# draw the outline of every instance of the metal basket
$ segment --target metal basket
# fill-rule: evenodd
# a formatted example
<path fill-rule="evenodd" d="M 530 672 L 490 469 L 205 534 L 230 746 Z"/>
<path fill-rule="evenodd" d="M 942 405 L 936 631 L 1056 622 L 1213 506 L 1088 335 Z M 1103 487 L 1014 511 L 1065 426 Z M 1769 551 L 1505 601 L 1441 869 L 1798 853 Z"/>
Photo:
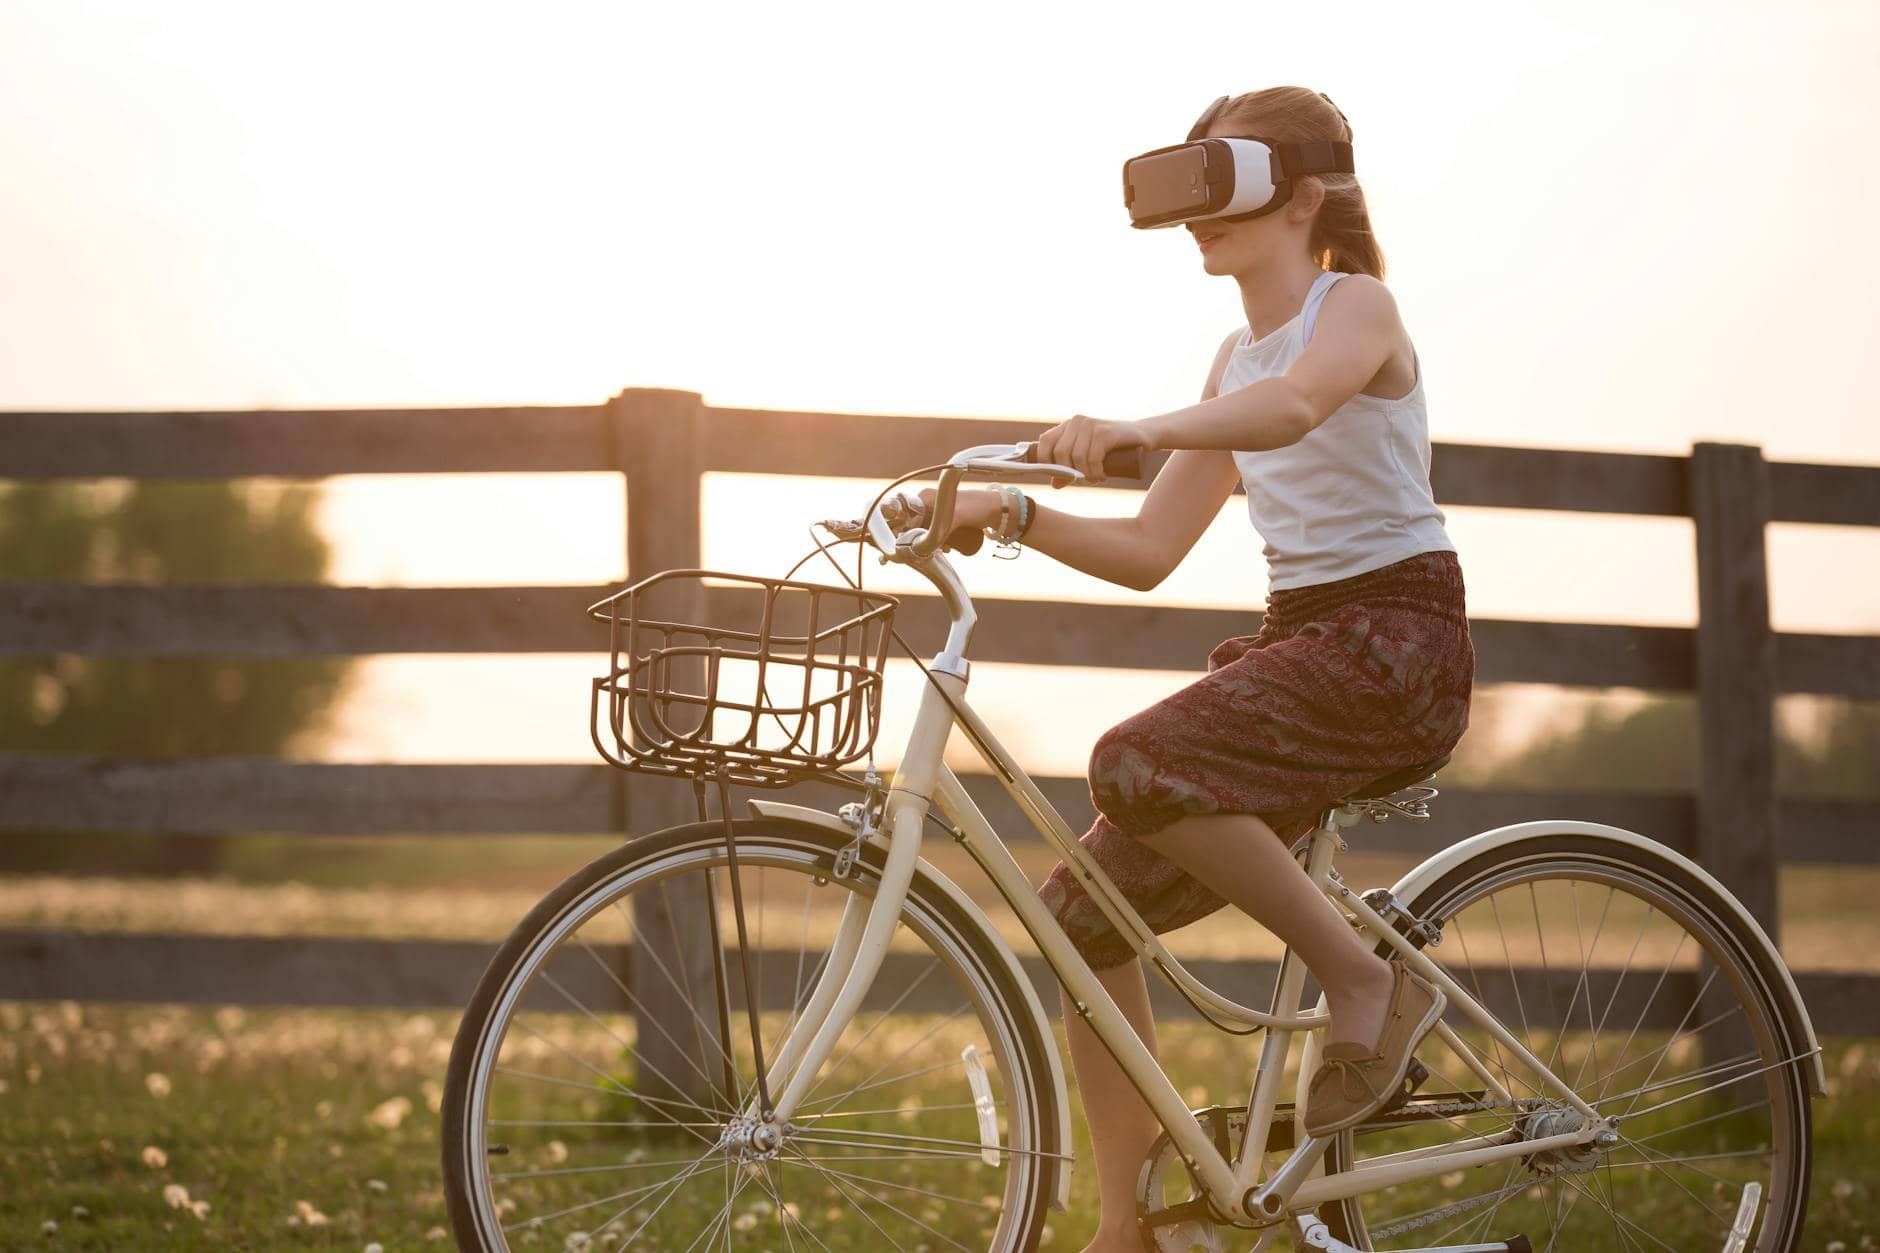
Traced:
<path fill-rule="evenodd" d="M 788 786 L 808 773 L 834 770 L 869 753 L 878 734 L 883 675 L 896 597 L 851 588 L 699 570 L 671 570 L 653 576 L 589 607 L 589 615 L 610 625 L 610 672 L 592 680 L 591 720 L 594 743 L 604 759 L 621 768 L 701 780 L 714 778 L 763 787 Z M 706 618 L 722 625 L 694 624 Z"/>

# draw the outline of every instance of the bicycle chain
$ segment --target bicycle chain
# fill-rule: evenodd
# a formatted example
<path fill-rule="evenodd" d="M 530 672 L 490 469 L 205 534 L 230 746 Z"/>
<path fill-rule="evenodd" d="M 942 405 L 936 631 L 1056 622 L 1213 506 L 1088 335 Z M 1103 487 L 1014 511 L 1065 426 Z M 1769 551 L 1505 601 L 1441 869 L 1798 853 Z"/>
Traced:
<path fill-rule="evenodd" d="M 1500 1101 L 1477 1101 L 1465 1100 L 1424 1102 L 1401 1106 L 1391 1112 L 1412 1108 L 1419 1113 L 1442 1115 L 1511 1111 L 1517 1116 L 1548 1106 L 1549 1102 L 1535 1097 Z M 1433 1223 L 1456 1213 L 1501 1200 L 1533 1185 L 1533 1179 L 1524 1179 L 1496 1193 L 1469 1199 L 1425 1216 L 1372 1233 L 1374 1238 L 1383 1239 Z M 1274 1110 L 1273 1122 L 1292 1122 L 1296 1118 L 1293 1110 Z M 1244 1122 L 1240 1133 L 1245 1134 Z"/>
<path fill-rule="evenodd" d="M 1368 1233 L 1373 1240 L 1388 1239 L 1486 1205 L 1496 1203 L 1534 1186 L 1535 1179 L 1523 1178 L 1495 1192 L 1473 1197 L 1410 1220 Z M 1433 1113 L 1456 1113 L 1483 1112 L 1512 1109 L 1518 1113 L 1527 1113 L 1547 1105 L 1546 1101 L 1530 1098 L 1523 1100 L 1484 1102 L 1460 1101 L 1435 1103 L 1415 1107 Z"/>
<path fill-rule="evenodd" d="M 1369 1233 L 1372 1240 L 1388 1239 L 1485 1205 L 1498 1202 L 1534 1186 L 1534 1179 L 1523 1179 L 1496 1192 L 1468 1199 L 1417 1218 Z"/>

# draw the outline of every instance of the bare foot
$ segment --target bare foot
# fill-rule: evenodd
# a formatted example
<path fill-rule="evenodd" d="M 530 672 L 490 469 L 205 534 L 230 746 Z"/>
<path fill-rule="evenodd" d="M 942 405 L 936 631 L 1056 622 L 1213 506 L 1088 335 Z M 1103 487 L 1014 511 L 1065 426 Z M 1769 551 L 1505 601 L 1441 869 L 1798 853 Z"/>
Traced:
<path fill-rule="evenodd" d="M 1327 1029 L 1326 1043 L 1346 1042 L 1375 1046 L 1382 1035 L 1394 980 L 1394 973 L 1390 964 L 1381 958 L 1372 957 L 1372 968 L 1359 978 L 1345 980 L 1336 988 L 1326 988 L 1326 995 L 1331 1021 Z"/>

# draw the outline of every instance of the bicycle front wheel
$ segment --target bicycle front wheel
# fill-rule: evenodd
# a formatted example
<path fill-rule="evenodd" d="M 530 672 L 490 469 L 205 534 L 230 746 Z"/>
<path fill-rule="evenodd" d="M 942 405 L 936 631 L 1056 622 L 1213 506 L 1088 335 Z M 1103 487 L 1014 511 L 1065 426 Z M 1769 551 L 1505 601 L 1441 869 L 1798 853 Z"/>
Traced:
<path fill-rule="evenodd" d="M 722 823 L 685 826 L 632 841 L 576 872 L 533 910 L 494 957 L 462 1021 L 452 1052 L 442 1108 L 447 1199 L 460 1248 L 881 1250 L 1035 1248 L 1062 1155 L 1046 1037 L 982 927 L 918 871 L 881 972 L 777 1144 L 754 1140 L 740 1114 L 755 1097 L 757 1051 L 769 1065 L 791 1032 L 817 1029 L 800 1019 L 847 902 L 872 903 L 883 853 L 865 845 L 844 877 L 834 875 L 841 835 L 805 824 L 768 820 L 733 823 L 747 953 L 742 953 Z"/>
<path fill-rule="evenodd" d="M 1602 1116 L 1619 1116 L 1618 1141 L 1606 1148 L 1544 1152 L 1497 1165 L 1453 1172 L 1327 1207 L 1327 1225 L 1355 1248 L 1390 1250 L 1528 1236 L 1535 1249 L 1722 1249 L 1740 1221 L 1754 1228 L 1745 1250 L 1779 1253 L 1798 1248 L 1809 1179 L 1811 1131 L 1805 1033 L 1780 992 L 1774 956 L 1711 886 L 1667 856 L 1593 833 L 1537 834 L 1459 863 L 1405 905 L 1416 915 L 1442 926 L 1437 962 Z M 1433 1076 L 1407 1108 L 1340 1135 L 1328 1153 L 1327 1168 L 1340 1171 L 1387 1154 L 1542 1137 L 1578 1128 L 1580 1117 L 1452 1005 L 1445 1018 L 1507 1091 L 1497 1095 L 1433 1033 L 1417 1049 Z"/>

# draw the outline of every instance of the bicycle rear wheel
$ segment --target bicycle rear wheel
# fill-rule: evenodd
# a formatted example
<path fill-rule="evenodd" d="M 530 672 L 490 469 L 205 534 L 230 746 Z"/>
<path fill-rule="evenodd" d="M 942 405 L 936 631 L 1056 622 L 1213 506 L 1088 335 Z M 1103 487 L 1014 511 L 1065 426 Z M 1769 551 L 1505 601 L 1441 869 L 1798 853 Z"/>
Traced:
<path fill-rule="evenodd" d="M 1038 1024 L 981 927 L 918 872 L 883 969 L 778 1145 L 754 1144 L 736 1116 L 756 1090 L 748 1002 L 755 993 L 763 1058 L 773 1060 L 814 986 L 845 902 L 873 900 L 882 851 L 865 845 L 846 878 L 833 875 L 840 835 L 804 824 L 766 820 L 734 823 L 753 988 L 744 986 L 722 824 L 704 822 L 637 839 L 579 870 L 539 904 L 498 951 L 464 1015 L 451 1056 L 442 1112 L 446 1193 L 459 1246 L 467 1250 L 762 1247 L 780 1250 L 958 1248 L 1014 1251 L 1034 1248 L 1059 1169 L 1055 1092 Z"/>
<path fill-rule="evenodd" d="M 1526 1233 L 1535 1249 L 1721 1249 L 1742 1212 L 1755 1215 L 1751 1251 L 1778 1253 L 1797 1248 L 1809 1182 L 1811 1119 L 1805 1076 L 1806 1033 L 1792 1015 L 1767 949 L 1708 884 L 1654 851 L 1587 833 L 1540 834 L 1485 852 L 1445 873 L 1405 906 L 1443 929 L 1437 961 L 1602 1115 L 1620 1114 L 1619 1141 L 1605 1151 L 1555 1152 L 1442 1176 L 1326 1207 L 1326 1224 L 1354 1247 L 1384 1250 L 1482 1241 Z M 1444 1019 L 1473 1047 L 1513 1100 L 1498 1101 L 1434 1034 L 1416 1053 L 1433 1074 L 1406 1116 L 1381 1118 L 1338 1137 L 1327 1156 L 1328 1170 L 1350 1169 L 1355 1160 L 1470 1139 L 1534 1138 L 1576 1128 L 1579 1118 L 1452 1006 Z M 1469 1098 L 1490 1107 L 1474 1112 L 1444 1112 Z"/>

